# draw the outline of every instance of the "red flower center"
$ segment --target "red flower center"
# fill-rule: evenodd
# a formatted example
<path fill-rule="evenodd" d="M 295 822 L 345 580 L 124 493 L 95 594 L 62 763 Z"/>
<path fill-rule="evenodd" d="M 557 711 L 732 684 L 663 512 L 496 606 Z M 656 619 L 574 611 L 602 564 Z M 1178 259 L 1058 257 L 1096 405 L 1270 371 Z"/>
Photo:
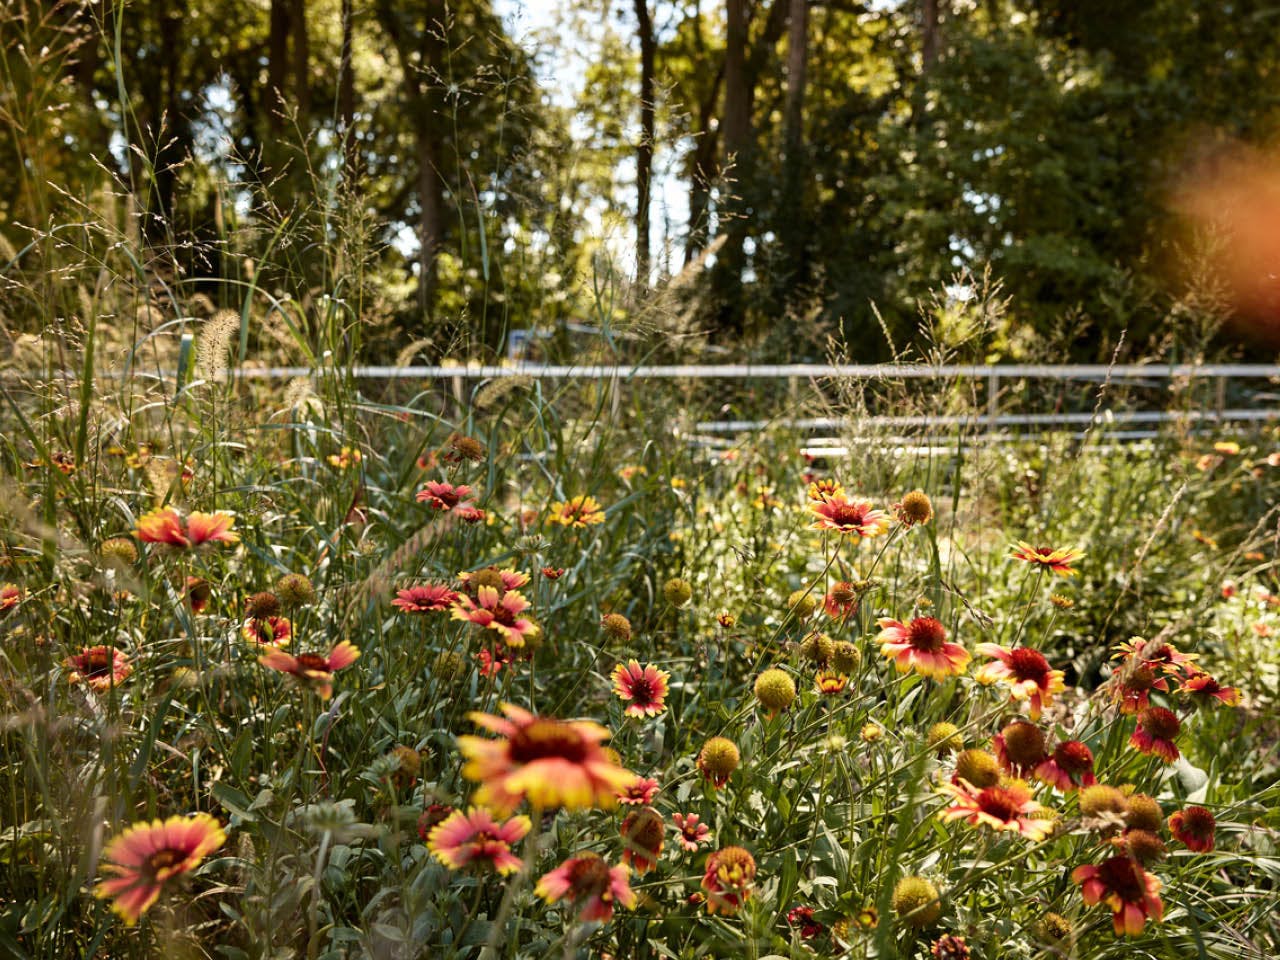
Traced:
<path fill-rule="evenodd" d="M 1011 651 L 1009 661 L 1010 668 L 1019 681 L 1033 680 L 1040 688 L 1048 688 L 1050 668 L 1045 657 L 1038 651 L 1023 647 Z"/>
<path fill-rule="evenodd" d="M 982 790 L 979 794 L 977 800 L 978 807 L 984 812 L 1004 822 L 1014 821 L 1020 814 L 1021 803 L 1007 790 L 1001 787 L 989 787 Z"/>
<path fill-rule="evenodd" d="M 574 860 L 569 870 L 570 895 L 577 900 L 599 895 L 608 889 L 611 880 L 609 866 L 599 856 L 581 856 Z"/>
<path fill-rule="evenodd" d="M 656 702 L 655 692 L 652 684 L 647 677 L 642 676 L 638 677 L 630 677 L 626 683 L 632 700 L 637 704 L 643 706 L 652 704 Z"/>
<path fill-rule="evenodd" d="M 1142 666 L 1133 671 L 1123 682 L 1124 690 L 1131 694 L 1136 694 L 1152 689 L 1156 679 L 1154 671 L 1150 667 Z"/>
<path fill-rule="evenodd" d="M 1162 740 L 1172 740 L 1180 731 L 1180 722 L 1176 715 L 1166 708 L 1158 707 L 1151 707 L 1142 711 L 1139 717 L 1138 722 L 1142 729 L 1154 738 Z"/>
<path fill-rule="evenodd" d="M 1207 839 L 1214 835 L 1216 823 L 1211 813 L 1204 808 L 1195 806 L 1185 808 L 1182 812 L 1180 827 L 1181 832 L 1198 839 Z"/>
<path fill-rule="evenodd" d="M 940 621 L 931 617 L 923 617 L 912 620 L 908 628 L 908 641 L 915 650 L 934 653 L 940 651 L 946 641 L 946 629 Z"/>
<path fill-rule="evenodd" d="M 836 501 L 827 503 L 824 509 L 826 516 L 835 524 L 842 527 L 854 527 L 861 526 L 865 521 L 866 509 L 862 504 Z"/>
<path fill-rule="evenodd" d="M 516 763 L 525 764 L 544 759 L 559 758 L 574 763 L 583 763 L 587 756 L 587 745 L 579 733 L 567 724 L 551 719 L 536 719 L 515 732 L 510 741 L 510 756 Z"/>
<path fill-rule="evenodd" d="M 111 673 L 112 660 L 106 651 L 94 651 L 83 655 L 81 673 L 87 679 L 102 679 Z"/>
<path fill-rule="evenodd" d="M 170 848 L 164 848 L 150 855 L 145 862 L 144 870 L 154 877 L 162 870 L 173 866 L 181 862 L 186 857 L 183 852 Z"/>
<path fill-rule="evenodd" d="M 300 669 L 328 672 L 328 659 L 318 654 L 310 653 L 306 653 L 295 656 Z"/>
<path fill-rule="evenodd" d="M 1146 895 L 1146 887 L 1141 869 L 1127 857 L 1113 857 L 1104 862 L 1099 868 L 1099 878 L 1108 890 L 1117 894 L 1122 900 L 1132 903 L 1141 903 Z"/>
<path fill-rule="evenodd" d="M 1088 747 L 1079 741 L 1066 741 L 1059 744 L 1054 751 L 1054 760 L 1057 765 L 1069 774 L 1090 771 L 1093 765 L 1093 757 Z"/>

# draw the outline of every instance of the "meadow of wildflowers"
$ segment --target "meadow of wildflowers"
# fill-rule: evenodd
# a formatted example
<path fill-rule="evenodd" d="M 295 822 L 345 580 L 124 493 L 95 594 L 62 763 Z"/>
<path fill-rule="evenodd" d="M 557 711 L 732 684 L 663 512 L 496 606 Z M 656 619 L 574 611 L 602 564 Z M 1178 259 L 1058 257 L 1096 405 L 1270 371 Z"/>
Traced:
<path fill-rule="evenodd" d="M 738 445 L 709 453 L 652 410 L 611 421 L 602 398 L 539 397 L 521 384 L 498 404 L 363 396 L 337 380 L 286 404 L 271 389 L 207 381 L 129 408 L 126 393 L 96 395 L 86 430 L 46 396 L 14 400 L 8 421 L 0 664 L 5 706 L 0 769 L 0 950 L 17 957 L 966 957 L 1276 956 L 1280 869 L 1276 838 L 1280 578 L 1275 577 L 1276 436 L 1166 438 L 1140 448 L 1060 438 L 954 451 L 869 444 L 849 458 L 815 460 L 784 430 L 744 435 Z"/>

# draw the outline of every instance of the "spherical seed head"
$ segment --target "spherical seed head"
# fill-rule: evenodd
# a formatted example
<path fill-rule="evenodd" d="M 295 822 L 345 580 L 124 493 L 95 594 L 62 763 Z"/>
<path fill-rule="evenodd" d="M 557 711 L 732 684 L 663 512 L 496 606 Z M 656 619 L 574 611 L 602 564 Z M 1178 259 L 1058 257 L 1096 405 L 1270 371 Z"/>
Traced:
<path fill-rule="evenodd" d="M 1073 939 L 1073 929 L 1070 921 L 1062 915 L 1048 911 L 1037 924 L 1037 932 L 1042 939 L 1052 944 L 1070 943 Z"/>
<path fill-rule="evenodd" d="M 1156 833 L 1142 829 L 1130 829 L 1125 833 L 1124 838 L 1125 847 L 1130 856 L 1144 866 L 1162 860 L 1166 854 L 1166 846 Z"/>
<path fill-rule="evenodd" d="M 861 653 L 855 644 L 850 641 L 839 641 L 835 644 L 831 658 L 831 665 L 838 673 L 853 674 L 861 664 Z"/>
<path fill-rule="evenodd" d="M 931 726 L 927 732 L 926 739 L 929 749 L 945 753 L 954 752 L 963 748 L 963 739 L 956 725 L 948 722 L 939 722 Z"/>
<path fill-rule="evenodd" d="M 291 573 L 283 576 L 277 581 L 274 592 L 285 606 L 295 608 L 308 606 L 315 601 L 316 596 L 314 587 L 309 579 L 301 574 Z"/>
<path fill-rule="evenodd" d="M 275 593 L 268 591 L 262 591 L 251 596 L 246 603 L 246 611 L 247 615 L 256 619 L 263 619 L 276 616 L 280 613 L 281 607 L 280 600 Z"/>
<path fill-rule="evenodd" d="M 809 634 L 800 642 L 799 649 L 802 658 L 817 664 L 826 664 L 832 658 L 835 648 L 835 642 L 827 635 L 816 631 Z"/>
<path fill-rule="evenodd" d="M 138 551 L 136 546 L 131 540 L 124 538 L 110 538 L 102 543 L 100 547 L 100 553 L 104 562 L 111 565 L 123 567 L 133 565 L 138 560 Z"/>
<path fill-rule="evenodd" d="M 705 743 L 700 753 L 697 764 L 704 776 L 721 786 L 736 769 L 740 761 L 740 754 L 736 745 L 730 740 L 724 737 L 713 737 Z"/>
<path fill-rule="evenodd" d="M 787 607 L 798 619 L 805 620 L 812 616 L 818 605 L 818 599 L 812 591 L 798 590 L 791 593 L 787 600 Z"/>
<path fill-rule="evenodd" d="M 476 591 L 485 586 L 495 588 L 501 595 L 505 590 L 505 585 L 499 570 L 491 567 L 471 572 L 467 585 Z"/>
<path fill-rule="evenodd" d="M 997 785 L 1000 780 L 1000 772 L 997 758 L 988 751 L 980 749 L 969 749 L 961 752 L 956 759 L 955 777 L 968 781 L 975 787 L 983 789 Z"/>
<path fill-rule="evenodd" d="M 796 688 L 792 677 L 781 669 L 771 668 L 761 673 L 757 678 L 754 685 L 754 692 L 761 705 L 772 714 L 786 710 L 794 702 L 796 695 Z"/>
<path fill-rule="evenodd" d="M 922 490 L 916 489 L 903 496 L 898 511 L 899 518 L 904 523 L 910 525 L 927 523 L 933 516 L 933 507 L 930 499 Z"/>
<path fill-rule="evenodd" d="M 1018 720 L 1007 725 L 1001 732 L 1010 762 L 1016 766 L 1027 767 L 1039 763 L 1045 757 L 1045 737 L 1039 727 L 1029 722 Z"/>
<path fill-rule="evenodd" d="M 454 433 L 449 437 L 447 442 L 451 452 L 459 458 L 477 462 L 483 460 L 486 455 L 486 449 L 484 444 L 470 436 Z"/>
<path fill-rule="evenodd" d="M 1127 806 L 1126 823 L 1131 829 L 1157 833 L 1165 820 L 1159 803 L 1149 795 L 1138 793 L 1134 793 L 1127 798 Z"/>
<path fill-rule="evenodd" d="M 879 741 L 882 737 L 884 732 L 883 727 L 873 722 L 865 724 L 861 729 L 860 736 L 862 742 L 870 744 Z"/>
<path fill-rule="evenodd" d="M 1110 816 L 1123 819 L 1127 815 L 1128 801 L 1124 794 L 1117 788 L 1101 784 L 1081 788 L 1079 796 L 1079 809 L 1084 816 L 1096 818 Z"/>
<path fill-rule="evenodd" d="M 445 650 L 437 653 L 433 661 L 432 674 L 442 680 L 451 680 L 461 675 L 465 671 L 466 665 L 464 657 L 456 651 Z"/>
<path fill-rule="evenodd" d="M 675 607 L 682 607 L 690 602 L 692 595 L 692 587 L 686 580 L 679 578 L 671 578 L 663 585 L 663 594 L 667 601 Z"/>
<path fill-rule="evenodd" d="M 626 641 L 631 638 L 632 630 L 630 621 L 623 615 L 616 613 L 611 613 L 602 618 L 601 625 L 607 637 L 616 640 Z"/>
<path fill-rule="evenodd" d="M 931 925 L 940 917 L 942 910 L 938 891 L 935 885 L 927 879 L 917 876 L 907 876 L 898 881 L 892 895 L 892 907 L 897 916 L 910 926 L 921 928 Z"/>

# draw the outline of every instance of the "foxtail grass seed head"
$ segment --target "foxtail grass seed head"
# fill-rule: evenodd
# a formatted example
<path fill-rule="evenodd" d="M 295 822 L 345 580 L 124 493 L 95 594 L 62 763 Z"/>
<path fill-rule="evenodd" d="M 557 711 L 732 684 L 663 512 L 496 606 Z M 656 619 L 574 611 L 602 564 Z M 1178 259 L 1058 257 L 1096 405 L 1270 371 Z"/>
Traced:
<path fill-rule="evenodd" d="M 967 781 L 977 788 L 982 789 L 997 786 L 1001 777 L 997 758 L 988 751 L 980 749 L 966 749 L 957 756 L 955 771 L 956 777 Z"/>
<path fill-rule="evenodd" d="M 754 691 L 757 699 L 770 715 L 775 715 L 789 708 L 796 698 L 796 686 L 791 676 L 781 669 L 771 668 L 761 673 L 755 680 Z"/>
<path fill-rule="evenodd" d="M 850 675 L 856 672 L 861 663 L 861 652 L 853 642 L 845 640 L 835 642 L 831 658 L 831 666 L 837 672 Z"/>
<path fill-rule="evenodd" d="M 739 765 L 740 755 L 738 747 L 730 740 L 724 737 L 717 736 L 706 741 L 699 755 L 697 766 L 704 776 L 718 787 L 722 787 Z"/>
<path fill-rule="evenodd" d="M 950 753 L 962 750 L 965 742 L 956 725 L 948 722 L 940 722 L 932 725 L 927 732 L 926 739 L 929 749 L 941 753 Z"/>
<path fill-rule="evenodd" d="M 290 573 L 280 577 L 275 586 L 275 592 L 279 599 L 288 608 L 299 608 L 311 605 L 316 599 L 315 589 L 310 579 L 300 574 Z"/>
<path fill-rule="evenodd" d="M 246 603 L 246 615 L 255 619 L 264 619 L 276 616 L 281 612 L 281 606 L 279 598 L 275 593 L 268 591 L 262 591 L 251 596 Z"/>
<path fill-rule="evenodd" d="M 818 665 L 824 665 L 830 661 L 835 651 L 835 643 L 831 637 L 824 633 L 814 631 L 807 635 L 800 643 L 798 647 L 801 657 L 805 660 Z"/>
<path fill-rule="evenodd" d="M 942 910 L 939 892 L 932 882 L 920 876 L 906 876 L 899 880 L 893 891 L 891 902 L 893 910 L 900 920 L 909 926 L 920 928 L 928 927 L 935 923 L 941 915 Z"/>
<path fill-rule="evenodd" d="M 131 566 L 137 562 L 138 556 L 138 549 L 131 540 L 120 537 L 105 540 L 100 546 L 100 554 L 105 564 L 122 568 Z"/>
<path fill-rule="evenodd" d="M 686 580 L 679 578 L 671 578 L 663 585 L 663 594 L 668 603 L 678 608 L 683 607 L 689 603 L 692 597 L 692 587 Z"/>
<path fill-rule="evenodd" d="M 632 635 L 632 629 L 630 621 L 623 614 L 611 613 L 604 616 L 601 621 L 601 626 L 606 636 L 611 639 L 624 642 L 630 640 Z"/>
<path fill-rule="evenodd" d="M 818 607 L 819 599 L 812 591 L 802 590 L 792 591 L 787 600 L 787 607 L 798 620 L 807 620 L 812 616 Z"/>

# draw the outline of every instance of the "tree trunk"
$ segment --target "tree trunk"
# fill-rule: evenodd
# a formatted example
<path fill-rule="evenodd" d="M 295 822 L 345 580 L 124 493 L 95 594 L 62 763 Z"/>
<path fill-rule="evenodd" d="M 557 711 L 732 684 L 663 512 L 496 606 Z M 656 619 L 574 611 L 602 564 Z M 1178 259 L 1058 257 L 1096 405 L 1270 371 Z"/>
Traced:
<path fill-rule="evenodd" d="M 273 132 L 278 132 L 282 126 L 281 110 L 283 105 L 287 77 L 290 15 L 289 5 L 293 0 L 271 0 L 269 19 L 266 109 L 269 129 Z"/>
<path fill-rule="evenodd" d="M 807 72 L 808 34 L 808 0 L 790 0 L 790 15 L 784 119 L 784 166 L 782 215 L 784 254 L 789 264 L 789 283 L 793 286 L 804 283 L 806 267 L 805 196 L 804 114 L 803 110 Z"/>
<path fill-rule="evenodd" d="M 353 17 L 352 0 L 342 0 L 341 5 L 342 22 L 340 76 L 338 95 L 344 163 L 344 175 L 348 184 L 353 184 L 356 176 L 357 146 L 354 129 L 354 114 L 355 94 L 352 58 L 353 42 Z"/>
<path fill-rule="evenodd" d="M 640 108 L 641 126 L 640 140 L 637 149 L 637 208 L 636 212 L 637 282 L 643 286 L 649 285 L 651 269 L 650 228 L 651 185 L 655 132 L 655 62 L 656 45 L 647 0 L 635 0 L 641 56 Z"/>
<path fill-rule="evenodd" d="M 929 74 L 938 61 L 940 50 L 940 5 L 943 0 L 923 0 L 921 41 L 922 57 L 922 74 Z"/>
<path fill-rule="evenodd" d="M 293 79 L 294 106 L 301 117 L 308 116 L 310 110 L 309 55 L 309 42 L 306 11 L 306 0 L 293 0 L 290 29 L 293 45 L 291 64 Z"/>
<path fill-rule="evenodd" d="M 443 194 L 438 168 L 439 156 L 434 122 L 420 118 L 417 134 L 417 145 L 419 168 L 418 187 L 419 211 L 419 263 L 418 292 L 419 306 L 427 317 L 432 315 L 438 276 L 438 258 L 443 230 Z"/>
<path fill-rule="evenodd" d="M 732 165 L 736 183 L 722 204 L 725 215 L 719 218 L 719 230 L 726 238 L 717 256 L 715 285 L 718 327 L 729 333 L 741 333 L 744 327 L 742 296 L 742 277 L 746 228 L 743 218 L 746 212 L 742 197 L 751 129 L 750 96 L 746 59 L 747 35 L 746 0 L 726 0 L 726 43 L 723 124 L 723 143 L 726 168 Z"/>

